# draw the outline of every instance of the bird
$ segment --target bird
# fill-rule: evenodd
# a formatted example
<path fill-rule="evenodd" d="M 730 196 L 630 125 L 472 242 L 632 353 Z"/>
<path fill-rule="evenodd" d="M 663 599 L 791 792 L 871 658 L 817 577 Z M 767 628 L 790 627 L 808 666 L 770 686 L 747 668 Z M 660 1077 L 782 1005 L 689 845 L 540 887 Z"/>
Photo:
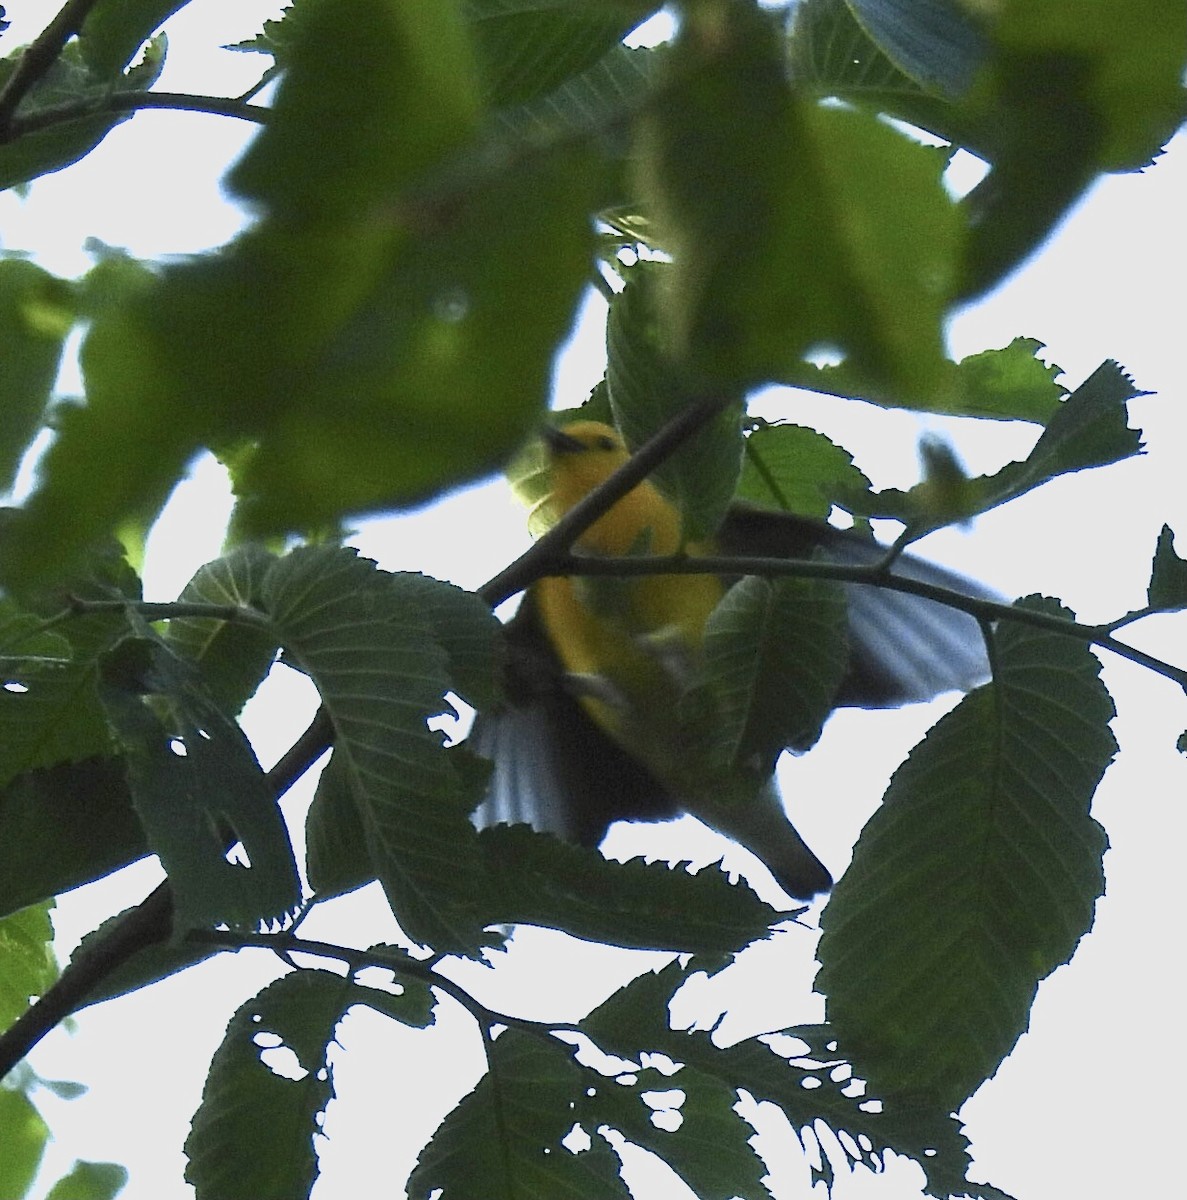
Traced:
<path fill-rule="evenodd" d="M 487 795 L 472 816 L 477 827 L 521 823 L 581 845 L 597 846 L 614 821 L 656 821 L 688 812 L 753 852 L 792 899 L 805 902 L 833 886 L 833 876 L 788 820 L 774 780 L 774 759 L 724 770 L 697 743 L 703 728 L 687 721 L 685 698 L 701 663 L 706 623 L 735 580 L 706 572 L 618 577 L 545 576 L 531 585 L 504 630 L 507 650 L 503 705 L 478 715 L 469 739 L 471 748 L 493 763 Z M 846 583 L 848 655 L 831 707 L 890 707 L 929 699 L 949 689 L 969 690 L 989 675 L 983 638 L 976 618 L 939 602 L 867 584 Z M 573 543 L 573 554 L 591 556 L 709 554 L 807 559 L 814 554 L 831 562 L 870 566 L 883 561 L 887 549 L 871 539 L 813 518 L 734 501 L 711 540 L 688 542 L 679 507 L 647 478 L 590 525 Z M 626 463 L 630 452 L 618 431 L 601 421 L 579 420 L 543 432 L 549 492 L 542 502 L 553 522 Z M 897 557 L 893 574 L 981 597 L 989 595 L 980 585 L 909 555 Z"/>

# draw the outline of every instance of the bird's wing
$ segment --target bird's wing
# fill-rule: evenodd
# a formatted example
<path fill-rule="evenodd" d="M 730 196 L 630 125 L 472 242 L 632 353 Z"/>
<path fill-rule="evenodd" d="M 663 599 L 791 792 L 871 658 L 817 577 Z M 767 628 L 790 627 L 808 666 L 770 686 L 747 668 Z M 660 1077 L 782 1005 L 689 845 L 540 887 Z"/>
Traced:
<path fill-rule="evenodd" d="M 508 660 L 505 682 L 506 703 L 497 711 L 478 714 L 467 745 L 494 764 L 488 795 L 472 817 L 479 828 L 502 823 L 522 823 L 584 845 L 598 845 L 612 821 L 621 819 L 654 820 L 675 816 L 681 808 L 643 765 L 621 748 L 583 711 L 543 630 L 530 593 L 506 628 Z"/>
<path fill-rule="evenodd" d="M 947 690 L 969 690 L 989 678 L 989 665 L 980 628 L 974 617 L 933 600 L 871 585 L 844 584 L 849 620 L 850 662 L 835 701 L 835 707 L 890 707 L 929 700 Z M 722 554 L 809 558 L 816 551 L 833 562 L 870 567 L 883 559 L 887 549 L 873 540 L 806 517 L 739 505 L 733 507 L 717 536 Z M 974 598 L 998 599 L 993 593 L 969 579 L 904 553 L 894 563 L 891 575 L 947 588 Z"/>

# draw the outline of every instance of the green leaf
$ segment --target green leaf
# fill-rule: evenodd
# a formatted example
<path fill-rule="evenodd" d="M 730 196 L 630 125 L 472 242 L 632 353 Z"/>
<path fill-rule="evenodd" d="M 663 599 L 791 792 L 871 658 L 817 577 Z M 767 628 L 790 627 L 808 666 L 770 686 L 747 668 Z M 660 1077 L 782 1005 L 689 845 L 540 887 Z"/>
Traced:
<path fill-rule="evenodd" d="M 723 873 L 709 867 L 692 876 L 683 867 L 637 861 L 616 864 L 587 848 L 569 845 L 521 825 L 501 825 L 483 830 L 478 838 L 490 864 L 491 884 L 487 899 L 490 923 L 521 923 L 561 929 L 585 940 L 626 947 L 657 948 L 711 955 L 727 954 L 769 934 L 769 927 L 784 916 L 761 900 L 745 883 L 730 884 Z"/>
<path fill-rule="evenodd" d="M 434 638 L 447 654 L 453 689 L 471 706 L 480 708 L 494 703 L 498 697 L 502 666 L 501 624 L 486 603 L 474 594 L 449 583 L 411 572 L 393 575 L 393 585 L 400 604 L 408 606 L 418 613 L 421 621 L 431 629 Z"/>
<path fill-rule="evenodd" d="M 455 3 L 418 0 L 396 5 L 383 0 L 324 0 L 306 10 L 267 129 L 233 170 L 228 183 L 239 197 L 267 206 L 274 215 L 341 222 L 343 195 L 368 208 L 391 195 L 390 189 L 419 176 L 460 145 L 473 128 L 479 112 L 469 45 Z M 381 115 L 400 120 L 401 136 L 396 138 L 375 119 Z M 310 152 L 326 157 L 310 171 Z M 350 55 L 351 71 L 342 71 L 343 55 Z"/>
<path fill-rule="evenodd" d="M 631 447 L 637 447 L 697 398 L 695 387 L 662 345 L 660 291 L 671 268 L 665 264 L 643 262 L 630 271 L 625 288 L 612 301 L 607 326 L 607 363 L 606 386 L 614 423 Z M 736 408 L 726 408 L 658 468 L 654 477 L 665 494 L 674 500 L 684 516 L 684 537 L 694 541 L 705 537 L 718 527 L 734 491 L 740 467 L 742 436 Z"/>
<path fill-rule="evenodd" d="M 1176 610 L 1187 606 L 1187 560 L 1177 555 L 1174 549 L 1174 536 L 1169 525 L 1164 524 L 1160 532 L 1153 561 L 1147 595 L 1150 606 L 1165 610 Z"/>
<path fill-rule="evenodd" d="M 785 747 L 806 748 L 816 743 L 849 663 L 845 597 L 838 586 L 823 580 L 747 577 L 732 586 L 710 617 L 704 633 L 704 683 L 715 697 L 713 738 L 729 766 L 751 767 L 771 765 Z"/>
<path fill-rule="evenodd" d="M 959 406 L 951 410 L 964 415 L 1012 420 L 1025 420 L 1046 424 L 1059 409 L 1064 390 L 1055 382 L 1062 372 L 1058 366 L 1041 362 L 1037 356 L 1046 347 L 1035 339 L 1017 337 L 1008 346 L 967 356 L 956 365 L 957 390 L 960 397 Z"/>
<path fill-rule="evenodd" d="M 855 373 L 884 387 L 931 396 L 943 383 L 941 321 L 954 278 L 959 231 L 956 212 L 941 183 L 944 156 L 912 141 L 868 114 L 815 104 L 788 89 L 780 43 L 766 16 L 743 6 L 730 6 L 720 24 L 686 21 L 670 65 L 673 77 L 643 124 L 640 147 L 641 190 L 653 209 L 661 243 L 675 259 L 663 315 L 669 346 L 712 386 L 751 385 L 783 375 L 812 350 L 827 346 L 850 359 Z"/>
<path fill-rule="evenodd" d="M 961 488 L 962 510 L 936 512 L 930 484 L 926 481 L 905 492 L 888 488 L 869 499 L 868 515 L 894 517 L 910 525 L 914 536 L 957 519 L 966 519 L 1027 493 L 1059 475 L 1120 461 L 1141 452 L 1141 431 L 1128 427 L 1126 403 L 1141 394 L 1116 362 L 1108 360 L 1060 404 L 1026 460 L 1011 462 L 993 475 L 964 480 Z"/>
<path fill-rule="evenodd" d="M 319 899 L 325 899 L 351 891 L 376 879 L 376 868 L 372 865 L 366 832 L 354 795 L 351 772 L 345 756 L 332 755 L 320 775 L 314 797 L 306 817 L 306 871 L 310 886 Z"/>
<path fill-rule="evenodd" d="M 567 1200 L 608 1200 L 629 1195 L 618 1173 L 616 1160 L 598 1140 L 590 1150 L 575 1154 L 560 1143 L 573 1124 L 572 1107 L 590 1081 L 600 1078 L 571 1061 L 571 1048 L 556 1041 L 545 1041 L 513 1028 L 504 1030 L 488 1048 L 489 1072 L 446 1118 L 422 1152 L 406 1187 L 409 1200 L 427 1200 L 431 1194 L 439 1200 L 510 1200 L 530 1196 L 563 1197 Z"/>
<path fill-rule="evenodd" d="M 996 86 L 1013 102 L 1023 67 L 1046 66 L 1043 76 L 1027 81 L 1026 99 L 1041 102 L 1053 84 L 1067 89 L 1061 114 L 1066 118 L 1073 105 L 1082 105 L 1081 120 L 1092 128 L 1098 170 L 1136 170 L 1148 165 L 1180 125 L 1184 117 L 1183 70 L 1187 60 L 1187 32 L 1177 0 L 1096 0 L 1079 6 L 1006 4 L 992 32 L 999 49 L 994 61 Z"/>
<path fill-rule="evenodd" d="M 0 258 L 0 342 L 4 356 L 4 370 L 0 377 L 0 491 L 11 487 L 22 456 L 41 423 L 58 370 L 64 340 L 76 316 L 71 286 L 28 261 Z"/>
<path fill-rule="evenodd" d="M 51 633 L 44 624 L 44 617 L 61 617 L 70 597 L 85 600 L 119 601 L 139 599 L 139 580 L 132 574 L 117 547 L 105 545 L 90 555 L 84 569 L 68 580 L 62 592 L 28 595 L 26 611 L 7 600 L 0 600 L 0 664 L 4 677 L 0 695 L 0 780 L 9 780 L 26 771 L 111 754 L 113 743 L 95 687 L 101 654 L 129 629 L 124 613 L 101 613 L 56 620 Z M 5 546 L 9 529 L 3 528 Z"/>
<path fill-rule="evenodd" d="M 603 6 L 587 6 L 561 0 L 470 0 L 465 9 L 484 83 L 483 95 L 492 108 L 527 102 L 551 91 L 587 69 L 612 50 L 645 15 L 646 4 Z"/>
<path fill-rule="evenodd" d="M 76 1006 L 75 1011 L 129 994 L 225 952 L 223 948 L 189 940 L 169 941 L 167 926 L 159 935 L 160 940 L 150 940 L 148 944 L 136 950 L 113 969 L 107 970 Z M 131 907 L 111 917 L 85 936 L 72 957 L 72 962 L 92 953 L 105 958 L 109 954 L 110 936 L 119 929 L 127 916 L 136 910 Z"/>
<path fill-rule="evenodd" d="M 188 1160 L 184 1178 L 204 1197 L 251 1197 L 255 1200 L 289 1200 L 308 1195 L 318 1172 L 313 1138 L 320 1132 L 319 1117 L 335 1093 L 328 1049 L 339 1021 L 356 999 L 358 986 L 328 971 L 302 970 L 283 976 L 242 1005 L 231 1019 L 224 1040 L 214 1056 L 185 1150 Z"/>
<path fill-rule="evenodd" d="M 54 902 L 45 901 L 0 919 L 0 1029 L 7 1029 L 17 1017 L 26 1011 L 31 999 L 41 996 L 58 977 L 58 965 L 52 948 L 53 932 L 49 914 Z"/>
<path fill-rule="evenodd" d="M 223 923 L 242 928 L 284 918 L 300 901 L 300 885 L 287 832 L 271 789 L 243 733 L 210 698 L 193 668 L 152 637 L 128 637 L 105 656 L 100 695 L 125 755 L 132 800 L 149 841 L 169 875 L 175 898 L 175 927 L 181 930 Z M 240 842 L 247 866 L 227 859 L 228 849 Z"/>
<path fill-rule="evenodd" d="M 1026 1027 L 1038 982 L 1071 956 L 1081 936 L 1091 927 L 1095 899 L 1103 892 L 1104 832 L 1088 813 L 1093 792 L 1117 747 L 1107 726 L 1115 710 L 1098 678 L 1099 664 L 1081 641 L 1005 620 L 994 634 L 994 683 L 977 690 L 937 724 L 896 773 L 881 808 L 862 833 L 850 869 L 838 884 L 822 918 L 818 988 L 826 994 L 829 1020 L 844 1050 L 876 1096 L 921 1096 L 942 1112 L 955 1110 L 999 1065 Z M 1056 604 L 1030 601 L 1043 612 L 1062 613 Z"/>
<path fill-rule="evenodd" d="M 425 980 L 393 968 L 397 982 L 390 988 L 356 984 L 350 998 L 352 1004 L 360 1004 L 412 1028 L 423 1029 L 430 1027 L 435 1022 L 435 1000 L 433 991 Z M 379 945 L 370 947 L 367 952 L 379 962 L 388 953 L 398 960 L 406 958 L 405 952 L 400 948 Z"/>
<path fill-rule="evenodd" d="M 275 641 L 257 622 L 200 618 L 187 618 L 170 621 L 166 638 L 170 648 L 201 667 L 203 681 L 212 696 L 227 715 L 237 715 L 270 670 L 278 649 Z M 178 597 L 179 601 L 250 609 L 258 604 L 263 577 L 275 558 L 261 547 L 247 544 L 200 568 Z"/>
<path fill-rule="evenodd" d="M 0 1194 L 17 1200 L 26 1195 L 35 1177 L 49 1137 L 49 1131 L 38 1111 L 23 1093 L 0 1084 L 0 1143 L 4 1148 L 4 1154 L 0 1156 Z"/>
<path fill-rule="evenodd" d="M 951 98 L 957 98 L 966 92 L 986 57 L 988 48 L 983 29 L 976 19 L 976 11 L 949 0 L 846 0 L 859 24 L 903 74 L 927 90 Z"/>
<path fill-rule="evenodd" d="M 789 67 L 796 86 L 814 95 L 837 98 L 872 111 L 891 115 L 946 139 L 969 145 L 968 124 L 955 104 L 944 98 L 946 91 L 934 92 L 896 66 L 892 59 L 859 23 L 847 0 L 803 0 L 792 11 L 788 42 Z M 942 57 L 919 73 L 921 78 L 936 79 L 958 92 L 963 84 L 962 63 Z"/>
<path fill-rule="evenodd" d="M 0 791 L 0 916 L 98 879 L 130 863 L 150 852 L 131 801 L 124 764 L 115 758 L 90 758 L 23 773 Z"/>
<path fill-rule="evenodd" d="M 495 127 L 520 139 L 548 143 L 566 135 L 597 133 L 613 128 L 638 112 L 652 93 L 657 74 L 659 51 L 617 45 L 584 71 L 567 79 L 551 91 L 511 107 L 498 109 L 490 118 Z M 618 176 L 624 155 L 616 143 L 604 138 L 603 150 L 609 154 L 610 177 L 606 182 L 615 203 L 622 203 L 624 185 Z"/>
<path fill-rule="evenodd" d="M 1185 117 L 1182 77 L 1187 61 L 1187 37 L 1178 0 L 1095 0 L 1083 5 L 1009 3 L 996 13 L 992 28 L 993 53 L 966 103 L 972 119 L 986 134 L 993 171 L 967 198 L 971 231 L 961 298 L 966 300 L 985 292 L 1036 250 L 1100 171 L 1137 170 L 1151 163 Z"/>
<path fill-rule="evenodd" d="M 146 291 L 98 315 L 83 348 L 88 405 L 67 413 L 2 564 L 8 580 L 40 580 L 63 570 L 87 540 L 135 515 L 156 511 L 196 448 L 215 447 L 236 463 L 237 529 L 249 535 L 326 528 L 348 515 L 415 503 L 498 466 L 546 406 L 554 351 L 568 331 L 593 244 L 587 205 L 594 172 L 580 152 L 565 144 L 513 167 L 478 141 L 474 70 L 453 6 L 436 0 L 397 5 L 381 0 L 327 0 L 310 8 L 270 121 L 231 177 L 231 187 L 265 211 L 255 226 L 222 255 L 169 265 Z"/>
<path fill-rule="evenodd" d="M 427 729 L 427 720 L 450 709 L 445 696 L 452 686 L 448 656 L 419 615 L 425 581 L 416 579 L 409 587 L 346 550 L 314 548 L 296 551 L 277 562 L 264 582 L 264 604 L 285 647 L 315 682 L 334 730 L 334 755 L 361 817 L 372 866 L 401 925 L 410 937 L 441 950 L 472 952 L 482 940 L 477 913 L 484 884 L 469 812 L 475 802 L 443 749 L 442 736 Z"/>
<path fill-rule="evenodd" d="M 82 59 L 95 76 L 101 78 L 117 78 L 128 66 L 141 48 L 170 16 L 185 6 L 188 0 L 105 0 L 87 14 L 79 38 Z"/>
<path fill-rule="evenodd" d="M 761 425 L 745 439 L 743 467 L 736 498 L 751 501 L 763 507 L 798 513 L 824 520 L 842 498 L 871 491 L 870 481 L 854 464 L 852 455 L 818 431 L 798 425 Z"/>
<path fill-rule="evenodd" d="M 1034 339 L 1016 338 L 1008 346 L 971 355 L 957 363 L 945 362 L 938 367 L 935 387 L 929 392 L 908 391 L 882 385 L 864 376 L 849 363 L 821 365 L 805 362 L 796 364 L 782 375 L 781 382 L 794 387 L 849 399 L 859 399 L 884 407 L 996 419 L 1047 422 L 1058 409 L 1065 390 L 1054 382 L 1061 370 L 1036 359 L 1044 345 Z"/>
<path fill-rule="evenodd" d="M 68 1174 L 57 1181 L 46 1195 L 46 1200 L 112 1200 L 124 1187 L 128 1180 L 128 1170 L 117 1163 L 103 1162 L 76 1161 Z"/>
<path fill-rule="evenodd" d="M 744 1141 L 753 1131 L 737 1113 L 731 1129 L 723 1105 L 728 1090 L 779 1106 L 795 1130 L 808 1130 L 813 1139 L 821 1124 L 838 1134 L 836 1146 L 843 1162 L 881 1171 L 888 1151 L 915 1160 L 926 1173 L 933 1194 L 1011 1200 L 995 1187 L 967 1183 L 965 1176 L 972 1159 L 957 1122 L 946 1113 L 887 1100 L 874 1107 L 853 1084 L 835 1051 L 835 1035 L 827 1026 L 790 1028 L 774 1045 L 753 1037 L 732 1046 L 716 1045 L 710 1032 L 670 1028 L 669 1001 L 691 972 L 675 962 L 657 971 L 644 973 L 614 994 L 582 1021 L 582 1028 L 603 1051 L 638 1064 L 649 1051 L 664 1054 L 679 1067 L 661 1086 L 685 1091 L 695 1112 L 705 1108 L 715 1120 L 718 1137 L 710 1146 L 682 1145 L 660 1129 L 652 1129 L 649 1135 L 630 1108 L 638 1094 L 661 1085 L 653 1078 L 618 1078 L 613 1089 L 597 1088 L 587 1101 L 589 1122 L 631 1127 L 631 1136 L 693 1179 L 693 1171 L 712 1172 L 715 1152 L 732 1154 L 739 1180 L 755 1169 Z M 812 1175 L 831 1187 L 835 1171 L 828 1155 Z M 686 1154 L 701 1161 L 682 1162 Z M 783 1044 L 794 1037 L 796 1049 Z"/>

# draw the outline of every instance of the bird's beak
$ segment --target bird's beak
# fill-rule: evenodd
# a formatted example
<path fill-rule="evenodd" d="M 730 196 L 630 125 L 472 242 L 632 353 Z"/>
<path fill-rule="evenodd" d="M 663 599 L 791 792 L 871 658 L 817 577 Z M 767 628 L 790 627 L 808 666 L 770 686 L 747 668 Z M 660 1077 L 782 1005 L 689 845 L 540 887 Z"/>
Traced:
<path fill-rule="evenodd" d="M 567 434 L 563 430 L 546 424 L 541 431 L 541 437 L 546 447 L 550 453 L 555 455 L 579 453 L 587 449 L 583 443 Z"/>

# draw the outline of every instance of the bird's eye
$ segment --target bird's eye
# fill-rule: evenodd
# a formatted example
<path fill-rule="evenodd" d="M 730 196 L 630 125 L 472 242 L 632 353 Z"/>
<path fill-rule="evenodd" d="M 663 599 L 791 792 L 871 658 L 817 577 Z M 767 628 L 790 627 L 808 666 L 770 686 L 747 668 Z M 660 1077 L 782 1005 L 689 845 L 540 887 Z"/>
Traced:
<path fill-rule="evenodd" d="M 603 435 L 597 438 L 597 445 L 599 449 L 609 452 L 617 449 L 617 445 L 613 438 L 607 435 Z"/>

